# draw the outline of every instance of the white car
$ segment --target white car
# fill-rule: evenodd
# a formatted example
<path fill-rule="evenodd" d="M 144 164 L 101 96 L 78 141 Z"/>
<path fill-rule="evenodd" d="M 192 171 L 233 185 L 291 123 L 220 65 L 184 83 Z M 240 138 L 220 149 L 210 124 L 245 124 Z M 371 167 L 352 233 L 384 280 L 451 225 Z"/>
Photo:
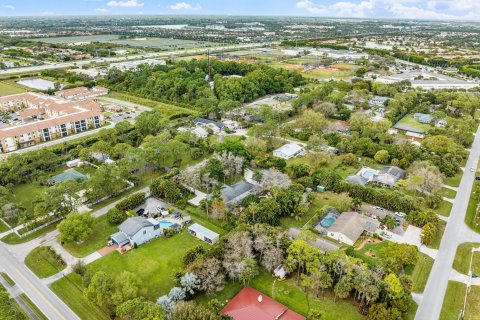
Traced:
<path fill-rule="evenodd" d="M 395 212 L 394 214 L 395 216 L 401 218 L 403 218 L 407 215 L 403 212 Z"/>
<path fill-rule="evenodd" d="M 476 171 L 475 168 L 471 167 L 470 170 L 471 172 L 475 172 Z"/>

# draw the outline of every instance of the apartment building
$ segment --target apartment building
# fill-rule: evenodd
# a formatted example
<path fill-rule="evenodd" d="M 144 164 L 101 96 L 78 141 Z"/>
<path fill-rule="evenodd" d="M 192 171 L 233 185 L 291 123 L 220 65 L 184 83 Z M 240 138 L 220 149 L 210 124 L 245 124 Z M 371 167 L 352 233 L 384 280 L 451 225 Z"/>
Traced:
<path fill-rule="evenodd" d="M 0 153 L 12 152 L 18 149 L 28 147 L 36 144 L 53 140 L 62 137 L 100 127 L 105 123 L 104 118 L 99 104 L 93 100 L 71 101 L 38 93 L 25 93 L 0 98 L 0 110 L 16 112 L 21 120 L 12 123 L 8 126 L 0 129 Z"/>
<path fill-rule="evenodd" d="M 108 94 L 109 90 L 106 88 L 100 86 L 96 86 L 90 89 L 84 87 L 80 87 L 62 90 L 57 91 L 54 95 L 69 100 L 82 100 L 89 99 Z"/>

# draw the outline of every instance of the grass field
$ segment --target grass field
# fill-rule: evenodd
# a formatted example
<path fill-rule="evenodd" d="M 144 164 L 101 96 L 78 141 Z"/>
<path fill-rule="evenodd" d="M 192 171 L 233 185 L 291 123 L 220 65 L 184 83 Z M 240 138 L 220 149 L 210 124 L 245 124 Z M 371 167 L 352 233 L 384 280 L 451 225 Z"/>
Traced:
<path fill-rule="evenodd" d="M 16 85 L 14 85 L 5 81 L 1 81 L 0 84 L 0 96 L 4 96 L 9 95 L 21 93 L 28 91 Z"/>
<path fill-rule="evenodd" d="M 50 288 L 61 299 L 83 320 L 108 320 L 109 318 L 106 313 L 105 313 L 96 306 L 83 297 L 83 289 L 84 289 L 81 276 L 77 274 L 73 273 L 51 284 Z"/>
<path fill-rule="evenodd" d="M 379 263 L 380 261 L 384 256 L 381 252 L 383 248 L 387 247 L 388 243 L 388 241 L 381 241 L 381 242 L 365 244 L 360 250 L 354 250 L 353 252 L 353 256 L 358 258 L 361 259 L 367 263 L 372 266 Z"/>
<path fill-rule="evenodd" d="M 305 315 L 308 309 L 306 297 L 301 288 L 296 285 L 294 279 L 276 281 L 266 270 L 262 269 L 257 277 L 252 280 L 249 285 L 268 296 L 272 297 L 272 289 L 273 291 L 273 298 L 293 310 L 301 314 Z M 363 319 L 363 316 L 358 313 L 351 300 L 345 299 L 346 300 L 338 299 L 335 303 L 333 300 L 333 293 L 330 291 L 325 291 L 325 296 L 316 299 L 311 293 L 310 298 L 310 302 L 311 308 L 320 310 L 322 314 L 322 320 L 348 320 Z M 209 300 L 215 298 L 222 302 L 230 299 L 238 293 L 244 287 L 236 282 L 229 282 L 224 289 L 224 290 L 212 296 L 207 296 L 203 294 L 198 296 L 197 301 L 203 304 L 207 304 Z"/>
<path fill-rule="evenodd" d="M 471 256 L 471 248 L 480 248 L 480 243 L 463 243 L 458 246 L 455 258 L 453 264 L 453 268 L 457 271 L 463 274 L 468 274 Z M 472 273 L 480 275 L 480 253 L 475 251 L 473 255 L 472 268 Z"/>
<path fill-rule="evenodd" d="M 421 123 L 410 114 L 408 114 L 400 120 L 397 124 L 400 124 L 407 125 L 414 128 L 425 131 L 427 131 L 432 128 L 431 127 L 430 125 Z"/>
<path fill-rule="evenodd" d="M 348 64 L 335 64 L 327 68 L 318 68 L 302 73 L 305 77 L 309 78 L 320 79 L 329 79 L 327 78 L 344 79 L 353 76 L 356 70 L 359 66 Z"/>
<path fill-rule="evenodd" d="M 431 270 L 433 266 L 434 260 L 427 255 L 420 252 L 419 257 L 411 275 L 412 285 L 412 291 L 418 293 L 423 292 L 425 287 Z"/>
<path fill-rule="evenodd" d="M 40 278 L 46 278 L 55 274 L 62 270 L 66 267 L 64 264 L 60 264 L 59 261 L 54 258 L 49 250 L 49 247 L 41 246 L 34 249 L 26 256 L 25 261 L 26 266 Z"/>
<path fill-rule="evenodd" d="M 89 238 L 82 242 L 78 243 L 73 242 L 64 244 L 64 248 L 71 253 L 74 257 L 84 257 L 106 246 L 109 239 L 110 235 L 118 231 L 118 226 L 112 225 L 108 222 L 106 214 L 96 219 L 93 226 L 93 230 Z"/>
<path fill-rule="evenodd" d="M 15 283 L 8 274 L 1 272 L 0 273 L 0 277 L 1 275 L 10 286 L 14 286 L 15 284 Z"/>
<path fill-rule="evenodd" d="M 453 187 L 458 187 L 460 184 L 461 179 L 463 175 L 463 171 L 460 170 L 457 174 L 452 177 L 447 177 L 445 180 L 445 184 L 446 184 Z"/>
<path fill-rule="evenodd" d="M 450 216 L 450 214 L 453 204 L 447 201 L 442 200 L 438 208 L 434 210 L 437 213 L 441 215 L 446 217 Z"/>
<path fill-rule="evenodd" d="M 10 228 L 2 221 L 0 221 L 0 233 L 2 233 L 8 231 Z"/>
<path fill-rule="evenodd" d="M 145 244 L 141 245 L 137 248 L 122 255 L 116 251 L 94 262 L 88 266 L 88 270 L 95 271 L 102 270 L 112 275 L 116 275 L 125 270 L 137 274 L 144 285 L 144 295 L 153 301 L 160 296 L 169 292 L 171 288 L 175 286 L 175 282 L 172 276 L 173 271 L 182 268 L 182 257 L 184 252 L 191 248 L 200 244 L 208 245 L 184 231 L 169 238 L 162 237 Z"/>
<path fill-rule="evenodd" d="M 454 199 L 456 196 L 456 191 L 446 188 L 442 188 L 440 192 L 439 193 L 442 197 L 451 198 L 449 199 Z"/>
<path fill-rule="evenodd" d="M 480 215 L 477 215 L 477 209 L 478 199 L 479 197 L 477 193 L 476 194 L 479 184 L 479 182 L 475 181 L 473 186 L 468 205 L 465 219 L 465 223 L 476 232 L 480 233 Z"/>
<path fill-rule="evenodd" d="M 442 312 L 441 310 L 440 320 L 448 320 L 457 319 L 463 307 L 465 294 L 466 285 L 462 283 L 453 281 L 449 281 L 447 289 L 443 303 Z M 480 287 L 472 286 L 467 298 L 467 302 L 465 310 L 464 320 L 478 320 L 480 312 Z"/>

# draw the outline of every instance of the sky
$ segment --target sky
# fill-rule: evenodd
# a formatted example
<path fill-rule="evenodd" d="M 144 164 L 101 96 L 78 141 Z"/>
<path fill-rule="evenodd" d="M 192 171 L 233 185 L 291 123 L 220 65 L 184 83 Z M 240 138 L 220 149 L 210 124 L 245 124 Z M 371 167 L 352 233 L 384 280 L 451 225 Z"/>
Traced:
<path fill-rule="evenodd" d="M 480 21 L 480 0 L 340 0 L 200 0 L 44 0 L 0 0 L 0 16 L 17 16 L 86 15 L 152 14 L 185 14 L 208 15 L 268 15 L 301 16 L 369 18 L 443 19 L 472 20 Z"/>

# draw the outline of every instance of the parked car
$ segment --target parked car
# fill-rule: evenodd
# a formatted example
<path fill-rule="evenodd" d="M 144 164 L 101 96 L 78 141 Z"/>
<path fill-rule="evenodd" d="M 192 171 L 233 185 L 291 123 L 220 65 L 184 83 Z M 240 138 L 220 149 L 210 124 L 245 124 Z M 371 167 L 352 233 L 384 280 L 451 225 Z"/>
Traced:
<path fill-rule="evenodd" d="M 395 214 L 395 216 L 401 218 L 403 218 L 407 215 L 403 212 L 395 212 L 394 216 Z"/>
<path fill-rule="evenodd" d="M 136 211 L 136 212 L 138 216 L 144 215 L 145 211 L 146 210 L 142 208 Z"/>
<path fill-rule="evenodd" d="M 392 238 L 391 234 L 384 232 L 383 232 L 380 234 L 383 238 L 390 239 Z"/>
<path fill-rule="evenodd" d="M 476 171 L 475 168 L 471 167 L 470 170 L 471 172 L 475 172 Z"/>

